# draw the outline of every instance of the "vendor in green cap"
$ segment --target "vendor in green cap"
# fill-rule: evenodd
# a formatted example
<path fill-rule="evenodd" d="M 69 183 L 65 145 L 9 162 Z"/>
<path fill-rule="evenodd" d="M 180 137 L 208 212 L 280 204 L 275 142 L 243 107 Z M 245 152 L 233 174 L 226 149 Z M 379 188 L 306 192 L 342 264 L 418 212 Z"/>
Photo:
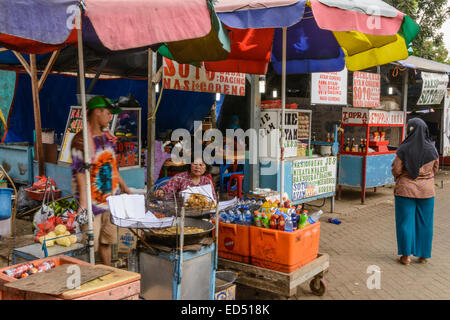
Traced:
<path fill-rule="evenodd" d="M 121 109 L 104 96 L 96 96 L 89 100 L 87 104 L 89 152 L 91 158 L 90 179 L 91 183 L 92 209 L 94 217 L 94 246 L 100 257 L 102 264 L 111 265 L 111 245 L 117 242 L 117 227 L 110 222 L 110 214 L 106 199 L 109 196 L 124 193 L 132 194 L 119 173 L 116 152 L 116 138 L 109 130 L 109 125 L 113 114 L 119 113 Z M 74 137 L 71 143 L 72 169 L 72 187 L 74 195 L 80 205 L 77 214 L 77 218 L 82 230 L 87 230 L 88 225 L 86 209 L 87 203 L 83 138 L 83 132 L 79 131 Z"/>

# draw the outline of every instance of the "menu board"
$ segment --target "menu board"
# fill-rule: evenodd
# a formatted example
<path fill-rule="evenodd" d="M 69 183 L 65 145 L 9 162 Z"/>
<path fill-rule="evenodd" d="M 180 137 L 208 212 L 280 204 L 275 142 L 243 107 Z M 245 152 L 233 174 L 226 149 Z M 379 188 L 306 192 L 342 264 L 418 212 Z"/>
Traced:
<path fill-rule="evenodd" d="M 447 91 L 448 79 L 448 74 L 442 74 L 422 72 L 423 85 L 422 86 L 422 92 L 417 105 L 431 105 L 440 104 L 442 100 L 445 96 Z"/>
<path fill-rule="evenodd" d="M 374 108 L 380 108 L 380 74 L 373 73 L 359 72 L 357 71 L 353 73 L 353 107 Z"/>
<path fill-rule="evenodd" d="M 320 73 L 311 73 L 311 104 L 345 105 L 347 104 L 347 91 L 348 71 L 345 67 L 343 71 L 338 72 Z"/>
<path fill-rule="evenodd" d="M 114 133 L 117 138 L 116 147 L 117 145 L 117 160 L 120 167 L 131 167 L 140 166 L 140 151 L 141 147 L 140 142 L 141 141 L 140 136 L 141 131 L 140 128 L 140 108 L 122 108 L 122 111 L 118 114 L 117 118 L 114 122 Z"/>
<path fill-rule="evenodd" d="M 260 138 L 260 157 L 273 157 L 279 154 L 270 146 L 268 147 L 269 143 L 268 138 L 270 133 L 274 130 L 280 130 L 281 126 L 281 110 L 270 110 L 266 111 L 262 110 L 260 116 Z M 285 132 L 284 155 L 285 158 L 293 157 L 297 157 L 298 139 L 298 111 L 293 111 L 287 110 L 285 111 L 284 134 Z"/>
<path fill-rule="evenodd" d="M 293 173 L 292 171 L 293 178 L 292 201 L 297 201 L 306 199 L 329 193 L 334 193 L 336 189 L 337 157 L 323 157 L 321 158 L 311 158 L 293 161 Z"/>

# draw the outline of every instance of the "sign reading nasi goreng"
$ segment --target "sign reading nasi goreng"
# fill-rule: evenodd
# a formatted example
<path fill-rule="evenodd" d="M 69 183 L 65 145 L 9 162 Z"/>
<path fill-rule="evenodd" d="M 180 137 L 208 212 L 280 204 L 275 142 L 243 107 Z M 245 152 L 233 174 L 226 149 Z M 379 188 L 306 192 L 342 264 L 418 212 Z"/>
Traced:
<path fill-rule="evenodd" d="M 336 189 L 336 179 L 337 157 L 324 157 L 322 158 L 297 160 L 293 162 L 293 183 L 292 200 L 295 201 L 306 199 L 323 194 L 334 193 Z"/>
<path fill-rule="evenodd" d="M 180 64 L 167 58 L 164 58 L 163 67 L 163 88 L 168 89 L 202 92 L 218 93 L 232 95 L 245 96 L 245 74 L 239 73 L 215 72 L 207 71 L 203 65 L 199 68 L 188 64 Z"/>
<path fill-rule="evenodd" d="M 343 124 L 353 124 L 388 125 L 403 125 L 405 121 L 404 114 L 402 111 L 392 111 L 374 110 L 359 108 L 342 108 L 342 120 Z"/>
<path fill-rule="evenodd" d="M 340 72 L 320 73 L 311 73 L 311 104 L 322 104 L 343 105 L 347 105 L 347 89 L 348 71 L 345 67 L 344 70 Z"/>

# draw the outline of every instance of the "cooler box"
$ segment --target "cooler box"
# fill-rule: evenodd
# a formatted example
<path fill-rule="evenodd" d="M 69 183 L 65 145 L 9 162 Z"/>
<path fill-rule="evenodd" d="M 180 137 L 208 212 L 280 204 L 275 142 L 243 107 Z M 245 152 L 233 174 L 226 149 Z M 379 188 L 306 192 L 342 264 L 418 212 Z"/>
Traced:
<path fill-rule="evenodd" d="M 319 251 L 320 229 L 320 221 L 301 229 L 293 232 L 288 232 L 250 226 L 250 233 L 251 245 L 250 250 L 251 264 L 264 268 L 274 270 L 285 273 L 290 273 L 310 262 L 316 259 Z"/>
<path fill-rule="evenodd" d="M 244 263 L 250 263 L 250 227 L 244 225 L 230 224 L 219 222 L 219 226 L 218 257 Z"/>

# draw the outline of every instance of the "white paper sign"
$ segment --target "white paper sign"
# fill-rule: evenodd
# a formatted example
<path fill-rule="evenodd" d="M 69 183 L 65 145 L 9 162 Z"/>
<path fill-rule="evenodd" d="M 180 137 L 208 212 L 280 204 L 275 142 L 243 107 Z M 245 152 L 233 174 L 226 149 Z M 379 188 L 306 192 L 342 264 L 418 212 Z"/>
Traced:
<path fill-rule="evenodd" d="M 423 85 L 422 86 L 422 92 L 417 105 L 431 105 L 440 104 L 445 95 L 447 91 L 448 79 L 448 75 L 442 74 L 422 72 Z"/>
<path fill-rule="evenodd" d="M 353 107 L 375 108 L 380 108 L 380 74 L 361 72 L 353 72 Z"/>
<path fill-rule="evenodd" d="M 347 91 L 348 71 L 345 67 L 345 69 L 339 72 L 321 73 L 312 73 L 311 78 L 311 104 L 343 105 L 347 105 Z"/>
<path fill-rule="evenodd" d="M 204 66 L 200 68 L 187 64 L 181 64 L 167 58 L 163 58 L 163 87 L 167 89 L 202 92 L 218 93 L 232 95 L 245 96 L 245 74 L 241 73 L 214 72 L 206 70 Z"/>
<path fill-rule="evenodd" d="M 382 125 L 403 125 L 405 122 L 404 112 L 400 111 L 393 111 L 373 110 L 361 108 L 343 108 L 342 113 L 342 122 L 345 124 L 359 124 Z"/>

